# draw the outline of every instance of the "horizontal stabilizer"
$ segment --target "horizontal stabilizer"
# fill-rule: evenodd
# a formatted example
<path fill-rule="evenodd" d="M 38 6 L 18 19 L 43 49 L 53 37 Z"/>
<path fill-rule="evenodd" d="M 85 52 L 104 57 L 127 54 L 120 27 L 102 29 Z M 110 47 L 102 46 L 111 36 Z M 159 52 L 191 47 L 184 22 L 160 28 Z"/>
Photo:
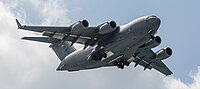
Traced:
<path fill-rule="evenodd" d="M 52 38 L 46 37 L 24 37 L 21 39 L 34 41 L 40 42 L 49 43 L 55 43 L 59 41 L 60 41 L 60 40 Z"/>

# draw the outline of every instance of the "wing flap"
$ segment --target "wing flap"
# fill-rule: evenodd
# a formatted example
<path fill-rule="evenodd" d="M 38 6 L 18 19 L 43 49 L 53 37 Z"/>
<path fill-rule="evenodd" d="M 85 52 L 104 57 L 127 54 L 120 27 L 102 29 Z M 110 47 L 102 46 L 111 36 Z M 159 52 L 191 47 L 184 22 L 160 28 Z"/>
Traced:
<path fill-rule="evenodd" d="M 140 65 L 144 67 L 148 64 L 148 63 L 143 60 L 142 59 L 139 63 L 139 65 Z M 132 61 L 135 62 L 135 63 L 140 59 L 136 58 L 134 58 L 136 59 Z M 146 68 L 151 70 L 152 68 L 153 67 L 149 66 Z"/>

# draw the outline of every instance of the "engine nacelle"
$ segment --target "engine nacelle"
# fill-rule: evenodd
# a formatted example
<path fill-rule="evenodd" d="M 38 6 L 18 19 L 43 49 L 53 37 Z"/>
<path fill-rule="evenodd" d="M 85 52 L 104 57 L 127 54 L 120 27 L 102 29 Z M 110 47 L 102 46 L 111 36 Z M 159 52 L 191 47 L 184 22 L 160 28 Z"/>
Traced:
<path fill-rule="evenodd" d="M 82 30 L 88 27 L 89 25 L 88 21 L 86 20 L 83 20 L 79 21 L 75 23 L 70 26 L 71 28 L 71 34 L 75 33 L 76 35 L 78 32 L 82 32 L 79 30 Z"/>
<path fill-rule="evenodd" d="M 169 47 L 165 48 L 164 48 L 156 52 L 157 56 L 156 55 L 156 60 L 162 60 L 167 58 L 171 56 L 172 55 L 172 51 L 171 48 L 167 48 Z"/>
<path fill-rule="evenodd" d="M 154 37 L 153 39 L 146 43 L 145 47 L 148 48 L 153 48 L 159 45 L 160 45 L 161 41 L 161 38 L 158 36 Z"/>
<path fill-rule="evenodd" d="M 117 26 L 116 23 L 117 22 L 111 21 L 110 22 L 106 22 L 102 24 L 99 26 L 98 25 L 99 29 L 98 27 L 98 33 L 102 35 L 104 35 L 109 33 L 115 30 Z"/>

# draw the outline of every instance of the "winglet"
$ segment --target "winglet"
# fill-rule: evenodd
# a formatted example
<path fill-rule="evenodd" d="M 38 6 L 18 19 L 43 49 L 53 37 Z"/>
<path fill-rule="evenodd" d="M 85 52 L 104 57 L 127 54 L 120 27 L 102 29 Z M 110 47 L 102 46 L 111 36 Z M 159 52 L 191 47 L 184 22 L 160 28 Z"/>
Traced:
<path fill-rule="evenodd" d="M 22 26 L 18 20 L 16 18 L 16 22 L 19 30 L 20 28 L 21 30 Z"/>

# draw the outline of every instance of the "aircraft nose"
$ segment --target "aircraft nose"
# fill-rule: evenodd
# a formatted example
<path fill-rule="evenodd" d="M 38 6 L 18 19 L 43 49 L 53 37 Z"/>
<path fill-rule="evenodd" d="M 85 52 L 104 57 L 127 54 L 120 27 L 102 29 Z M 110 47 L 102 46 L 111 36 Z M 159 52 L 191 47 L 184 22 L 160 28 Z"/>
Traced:
<path fill-rule="evenodd" d="M 155 19 L 154 17 L 155 22 L 154 20 L 155 24 L 160 25 L 161 21 L 160 19 L 156 17 Z"/>
<path fill-rule="evenodd" d="M 148 16 L 147 19 L 148 24 L 154 28 L 155 26 L 156 28 L 160 26 L 161 20 L 157 17 L 154 15 L 150 16 Z"/>
<path fill-rule="evenodd" d="M 152 15 L 149 17 L 156 18 L 158 17 L 154 15 Z"/>
<path fill-rule="evenodd" d="M 150 29 L 152 29 L 151 33 L 154 34 L 156 33 L 158 28 L 159 28 L 161 21 L 157 16 L 153 15 L 152 16 L 148 16 L 146 19 L 146 21 Z"/>
<path fill-rule="evenodd" d="M 148 22 L 153 24 L 160 25 L 161 21 L 157 16 L 153 15 L 148 17 L 147 18 Z"/>

